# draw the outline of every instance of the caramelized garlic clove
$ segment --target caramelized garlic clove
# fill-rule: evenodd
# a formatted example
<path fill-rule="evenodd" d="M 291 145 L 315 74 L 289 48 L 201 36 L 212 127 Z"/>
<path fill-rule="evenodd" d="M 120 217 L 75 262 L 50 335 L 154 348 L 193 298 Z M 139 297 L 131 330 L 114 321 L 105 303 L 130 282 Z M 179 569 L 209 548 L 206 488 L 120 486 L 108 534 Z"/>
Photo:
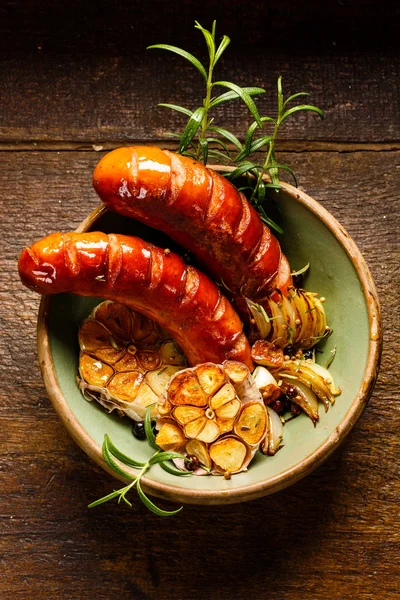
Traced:
<path fill-rule="evenodd" d="M 179 426 L 174 423 L 168 422 L 164 422 L 161 427 L 156 436 L 156 443 L 162 450 L 167 451 L 178 451 L 182 449 L 185 445 L 186 439 L 182 431 Z"/>
<path fill-rule="evenodd" d="M 173 378 L 170 383 L 168 391 L 168 397 L 172 404 L 177 405 L 184 405 L 188 404 L 203 407 L 207 405 L 207 398 L 195 374 L 190 370 L 185 370 L 177 373 Z"/>
<path fill-rule="evenodd" d="M 187 405 L 185 406 L 179 406 L 175 407 L 172 414 L 175 419 L 180 425 L 184 426 L 189 423 L 206 415 L 203 408 Z"/>
<path fill-rule="evenodd" d="M 223 472 L 235 473 L 241 470 L 245 463 L 248 452 L 248 449 L 243 441 L 230 436 L 221 439 L 212 444 L 209 449 L 210 457 L 218 469 Z"/>
<path fill-rule="evenodd" d="M 216 391 L 219 390 L 226 380 L 226 377 L 224 371 L 220 366 L 213 363 L 205 363 L 200 365 L 195 368 L 195 372 L 200 384 L 206 395 L 210 396 L 215 394 Z"/>
<path fill-rule="evenodd" d="M 141 368 L 146 371 L 157 369 L 161 363 L 161 359 L 159 353 L 155 351 L 149 351 L 139 350 L 135 355 Z"/>
<path fill-rule="evenodd" d="M 125 373 L 116 373 L 109 383 L 107 389 L 111 397 L 128 402 L 134 401 L 144 380 L 144 375 L 138 371 L 133 371 Z"/>
<path fill-rule="evenodd" d="M 85 320 L 79 330 L 78 340 L 79 340 L 80 349 L 89 352 L 93 352 L 100 348 L 103 348 L 112 346 L 110 339 L 110 332 L 99 322 L 92 320 Z"/>
<path fill-rule="evenodd" d="M 202 416 L 188 423 L 184 427 L 184 433 L 186 437 L 190 439 L 197 439 L 206 425 L 208 420 L 206 416 Z"/>
<path fill-rule="evenodd" d="M 215 410 L 217 417 L 223 419 L 234 419 L 240 411 L 241 406 L 241 402 L 236 398 L 224 404 L 219 408 Z"/>
<path fill-rule="evenodd" d="M 257 401 L 253 403 L 249 403 L 244 406 L 234 428 L 235 433 L 248 444 L 252 446 L 259 444 L 265 435 L 267 428 L 267 418 L 265 406 Z"/>
<path fill-rule="evenodd" d="M 110 366 L 95 358 L 85 353 L 80 353 L 79 366 L 80 377 L 89 384 L 95 386 L 105 386 L 108 382 L 114 373 L 114 370 Z"/>
<path fill-rule="evenodd" d="M 108 301 L 104 301 L 95 308 L 92 314 L 92 318 L 101 323 L 109 330 L 111 334 L 126 343 L 128 343 L 131 338 L 132 328 L 132 314 L 130 309 L 124 305 L 116 302 Z"/>
<path fill-rule="evenodd" d="M 219 409 L 220 407 L 236 398 L 236 392 L 234 388 L 231 383 L 227 383 L 211 398 L 210 403 L 211 408 L 215 410 Z"/>
<path fill-rule="evenodd" d="M 242 363 L 235 361 L 226 360 L 223 364 L 225 371 L 228 376 L 233 382 L 234 384 L 238 384 L 243 383 L 246 378 L 248 377 L 249 373 L 249 369 Z"/>

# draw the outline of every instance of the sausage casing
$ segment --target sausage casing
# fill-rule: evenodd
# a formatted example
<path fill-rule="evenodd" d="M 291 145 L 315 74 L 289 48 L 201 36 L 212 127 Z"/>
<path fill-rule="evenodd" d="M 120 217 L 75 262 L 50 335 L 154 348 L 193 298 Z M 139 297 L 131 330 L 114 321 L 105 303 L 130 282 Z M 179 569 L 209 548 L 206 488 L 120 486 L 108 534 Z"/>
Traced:
<path fill-rule="evenodd" d="M 84 296 L 94 296 L 121 302 L 151 318 L 167 329 L 182 349 L 191 365 L 209 361 L 219 363 L 229 358 L 243 362 L 251 369 L 253 365 L 250 354 L 250 347 L 242 329 L 242 324 L 239 317 L 229 302 L 210 279 L 192 266 L 187 266 L 178 255 L 164 250 L 135 237 L 97 232 L 84 233 L 52 234 L 24 249 L 19 260 L 19 271 L 22 282 L 31 289 L 43 294 L 69 292 Z"/>
<path fill-rule="evenodd" d="M 279 273 L 280 264 L 285 261 L 278 242 L 245 197 L 227 179 L 193 159 L 154 147 L 138 146 L 115 149 L 101 159 L 93 174 L 94 187 L 102 200 L 110 209 L 138 220 L 164 232 L 183 246 L 193 252 L 199 261 L 216 280 L 223 280 L 228 287 L 253 299 L 263 298 L 274 286 L 274 279 Z M 283 282 L 280 276 L 280 289 L 284 292 L 291 281 L 290 272 Z"/>

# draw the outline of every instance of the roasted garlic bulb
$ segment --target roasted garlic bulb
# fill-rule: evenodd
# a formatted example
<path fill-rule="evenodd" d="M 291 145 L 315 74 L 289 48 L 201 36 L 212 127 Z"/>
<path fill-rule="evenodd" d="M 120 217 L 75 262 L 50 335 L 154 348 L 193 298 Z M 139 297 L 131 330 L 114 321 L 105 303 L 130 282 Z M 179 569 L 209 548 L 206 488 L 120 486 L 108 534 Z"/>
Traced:
<path fill-rule="evenodd" d="M 105 301 L 97 306 L 87 320 L 84 321 L 79 331 L 79 339 L 80 351 L 78 384 L 87 400 L 96 400 L 110 412 L 116 409 L 120 414 L 124 414 L 135 420 L 143 420 L 147 406 L 153 405 L 152 416 L 157 416 L 157 403 L 172 376 L 186 365 L 185 358 L 173 340 L 151 320 L 119 303 Z"/>
<path fill-rule="evenodd" d="M 181 371 L 173 376 L 158 405 L 160 417 L 157 422 L 158 433 L 155 442 L 164 450 L 180 451 L 197 458 L 202 468 L 217 474 L 229 475 L 246 469 L 255 453 L 268 434 L 269 418 L 262 396 L 246 366 L 234 361 L 226 361 L 221 365 L 206 363 Z"/>

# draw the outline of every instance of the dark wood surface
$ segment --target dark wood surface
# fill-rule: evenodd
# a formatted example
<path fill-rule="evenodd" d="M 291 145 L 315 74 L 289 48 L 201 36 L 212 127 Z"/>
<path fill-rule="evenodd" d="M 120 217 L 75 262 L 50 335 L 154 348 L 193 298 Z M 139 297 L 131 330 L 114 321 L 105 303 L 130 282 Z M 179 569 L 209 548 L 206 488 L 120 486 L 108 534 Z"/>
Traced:
<path fill-rule="evenodd" d="M 399 471 L 399 248 L 400 194 L 399 10 L 396 2 L 349 1 L 296 3 L 208 2 L 206 8 L 191 2 L 170 4 L 110 3 L 107 8 L 78 2 L 2 2 L 0 9 L 0 135 L 1 217 L 0 254 L 1 380 L 0 597 L 5 600 L 18 599 L 187 599 L 389 600 L 400 598 Z M 157 102 L 201 98 L 201 83 L 196 71 L 172 56 L 166 68 L 166 54 L 144 51 L 149 43 L 163 42 L 181 45 L 194 52 L 202 52 L 198 35 L 191 29 L 195 18 L 207 25 L 216 16 L 220 32 L 232 35 L 232 46 L 221 65 L 220 75 L 243 84 L 261 84 L 271 91 L 261 104 L 265 112 L 273 110 L 275 77 L 282 72 L 288 91 L 312 91 L 314 102 L 326 110 L 328 118 L 323 124 L 312 116 L 299 119 L 282 131 L 281 156 L 298 174 L 301 186 L 336 216 L 358 244 L 374 275 L 383 310 L 384 350 L 378 383 L 364 414 L 344 445 L 312 475 L 281 493 L 246 504 L 211 508 L 188 506 L 174 519 L 157 518 L 135 501 L 132 509 L 110 504 L 89 512 L 86 504 L 111 490 L 114 481 L 87 458 L 68 436 L 49 403 L 37 365 L 35 326 L 39 299 L 20 285 L 15 264 L 24 245 L 54 230 L 73 230 L 98 203 L 91 185 L 91 172 L 104 150 L 128 141 L 164 144 L 163 132 L 179 127 L 179 119 L 156 108 Z M 248 114 L 232 105 L 224 122 L 242 134 Z"/>

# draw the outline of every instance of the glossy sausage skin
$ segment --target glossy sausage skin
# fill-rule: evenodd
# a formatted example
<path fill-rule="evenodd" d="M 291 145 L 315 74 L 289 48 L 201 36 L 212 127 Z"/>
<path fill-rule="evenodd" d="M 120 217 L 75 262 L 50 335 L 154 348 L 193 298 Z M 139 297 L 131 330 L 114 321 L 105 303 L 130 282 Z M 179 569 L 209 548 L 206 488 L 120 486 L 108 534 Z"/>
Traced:
<path fill-rule="evenodd" d="M 242 323 L 231 305 L 211 280 L 193 267 L 186 265 L 178 255 L 145 242 L 139 238 L 98 232 L 82 233 L 52 234 L 24 249 L 19 260 L 19 271 L 22 282 L 31 289 L 42 294 L 69 292 L 79 295 L 100 297 L 120 302 L 129 306 L 154 320 L 169 331 L 172 336 L 182 348 L 191 365 L 209 361 L 219 363 L 228 358 L 244 362 L 251 369 L 253 365 L 250 354 L 250 346 L 242 330 Z"/>
<path fill-rule="evenodd" d="M 286 272 L 287 261 L 281 253 L 279 243 L 244 196 L 225 178 L 195 160 L 155 147 L 121 147 L 109 153 L 100 161 L 93 174 L 94 187 L 101 199 L 110 209 L 138 220 L 164 232 L 183 246 L 193 252 L 199 261 L 217 281 L 223 280 L 228 287 L 253 299 L 262 299 L 276 284 L 273 279 L 278 278 L 283 294 L 291 283 L 290 273 L 283 278 L 279 270 Z"/>

